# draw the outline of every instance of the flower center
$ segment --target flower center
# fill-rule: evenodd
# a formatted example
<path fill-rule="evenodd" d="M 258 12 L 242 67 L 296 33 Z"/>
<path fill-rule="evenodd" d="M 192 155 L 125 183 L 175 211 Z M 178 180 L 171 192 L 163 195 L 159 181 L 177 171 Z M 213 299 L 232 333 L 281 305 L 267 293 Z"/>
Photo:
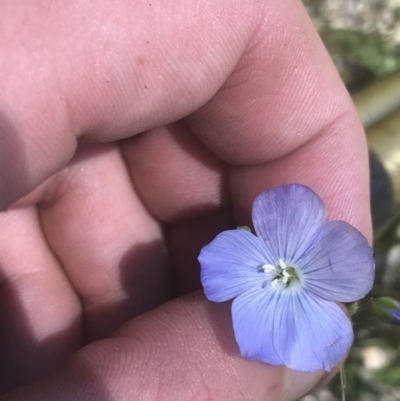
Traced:
<path fill-rule="evenodd" d="M 279 263 L 275 266 L 270 264 L 264 264 L 261 269 L 266 273 L 271 273 L 272 278 L 271 285 L 273 288 L 278 286 L 283 289 L 288 287 L 294 284 L 299 284 L 300 280 L 297 269 L 291 266 L 287 266 L 283 259 L 279 259 Z"/>

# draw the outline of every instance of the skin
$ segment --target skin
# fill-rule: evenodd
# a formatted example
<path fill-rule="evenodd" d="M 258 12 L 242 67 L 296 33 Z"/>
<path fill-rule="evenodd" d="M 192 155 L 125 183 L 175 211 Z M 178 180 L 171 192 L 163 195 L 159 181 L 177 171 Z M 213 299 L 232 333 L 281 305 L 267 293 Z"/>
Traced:
<path fill-rule="evenodd" d="M 43 0 L 5 0 L 0 3 L 0 207 L 1 340 L 0 401 L 45 400 L 148 401 L 163 400 L 293 400 L 330 378 L 326 372 L 301 373 L 240 358 L 233 335 L 229 303 L 216 304 L 206 301 L 200 289 L 197 253 L 222 229 L 249 224 L 252 201 L 263 190 L 295 181 L 312 187 L 326 202 L 331 219 L 345 219 L 371 239 L 368 184 L 367 149 L 363 130 L 350 99 L 299 0 L 182 0 L 110 1 L 78 0 L 50 2 Z"/>

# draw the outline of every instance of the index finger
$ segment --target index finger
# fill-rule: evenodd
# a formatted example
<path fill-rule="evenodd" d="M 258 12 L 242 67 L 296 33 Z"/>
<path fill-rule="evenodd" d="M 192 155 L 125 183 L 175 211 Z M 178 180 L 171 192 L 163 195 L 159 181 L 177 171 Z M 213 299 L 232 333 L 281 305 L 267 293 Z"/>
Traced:
<path fill-rule="evenodd" d="M 312 187 L 326 202 L 331 219 L 340 219 L 348 221 L 359 229 L 371 240 L 369 197 L 369 176 L 367 147 L 364 132 L 350 97 L 336 71 L 301 2 L 288 0 L 281 2 L 268 1 L 265 16 L 248 45 L 235 70 L 215 97 L 189 118 L 190 126 L 218 156 L 232 165 L 230 176 L 230 186 L 236 208 L 237 216 L 244 222 L 248 217 L 253 200 L 262 191 L 279 185 L 297 182 Z"/>
<path fill-rule="evenodd" d="M 231 172 L 231 184 L 238 210 L 249 211 L 249 205 L 257 192 L 278 183 L 297 181 L 312 186 L 326 201 L 333 217 L 343 218 L 351 222 L 368 235 L 370 231 L 369 223 L 366 148 L 362 130 L 350 101 L 300 2 L 296 0 L 235 1 L 169 2 L 129 2 L 121 0 L 113 3 L 76 0 L 67 4 L 53 3 L 38 0 L 27 7 L 25 2 L 12 0 L 1 3 L 2 19 L 0 41 L 3 56 L 0 61 L 0 132 L 3 142 L 0 151 L 0 172 L 1 206 L 5 207 L 59 169 L 71 158 L 79 140 L 104 141 L 119 139 L 178 119 L 194 112 L 189 119 L 192 128 L 216 154 L 233 165 L 239 165 Z"/>

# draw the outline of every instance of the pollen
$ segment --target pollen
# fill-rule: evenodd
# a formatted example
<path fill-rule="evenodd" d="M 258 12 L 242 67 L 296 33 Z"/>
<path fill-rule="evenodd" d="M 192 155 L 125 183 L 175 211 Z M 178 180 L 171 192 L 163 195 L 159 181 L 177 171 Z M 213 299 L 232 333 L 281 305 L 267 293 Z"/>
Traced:
<path fill-rule="evenodd" d="M 271 264 L 265 264 L 261 266 L 262 270 L 264 270 L 265 273 L 270 273 L 278 270 L 277 267 Z"/>

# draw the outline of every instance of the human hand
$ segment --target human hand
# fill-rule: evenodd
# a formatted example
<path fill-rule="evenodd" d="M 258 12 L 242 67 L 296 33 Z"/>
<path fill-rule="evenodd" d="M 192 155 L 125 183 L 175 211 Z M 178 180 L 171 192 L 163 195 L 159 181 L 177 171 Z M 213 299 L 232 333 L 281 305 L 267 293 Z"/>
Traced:
<path fill-rule="evenodd" d="M 9 0 L 0 4 L 0 89 L 0 183 L 2 208 L 11 207 L 1 214 L 0 268 L 2 279 L 2 391 L 23 386 L 15 392 L 3 396 L 0 401 L 43 400 L 209 399 L 222 400 L 294 400 L 328 377 L 326 372 L 301 373 L 240 358 L 233 335 L 228 304 L 210 304 L 200 292 L 167 301 L 174 295 L 186 294 L 200 288 L 197 255 L 201 247 L 223 229 L 249 223 L 252 201 L 263 190 L 293 181 L 310 186 L 325 200 L 332 219 L 346 219 L 370 238 L 367 154 L 363 131 L 351 102 L 300 1 L 184 1 L 100 2 L 76 0 L 65 3 L 58 2 Z M 25 385 L 31 379 L 44 375 L 40 380 Z"/>

